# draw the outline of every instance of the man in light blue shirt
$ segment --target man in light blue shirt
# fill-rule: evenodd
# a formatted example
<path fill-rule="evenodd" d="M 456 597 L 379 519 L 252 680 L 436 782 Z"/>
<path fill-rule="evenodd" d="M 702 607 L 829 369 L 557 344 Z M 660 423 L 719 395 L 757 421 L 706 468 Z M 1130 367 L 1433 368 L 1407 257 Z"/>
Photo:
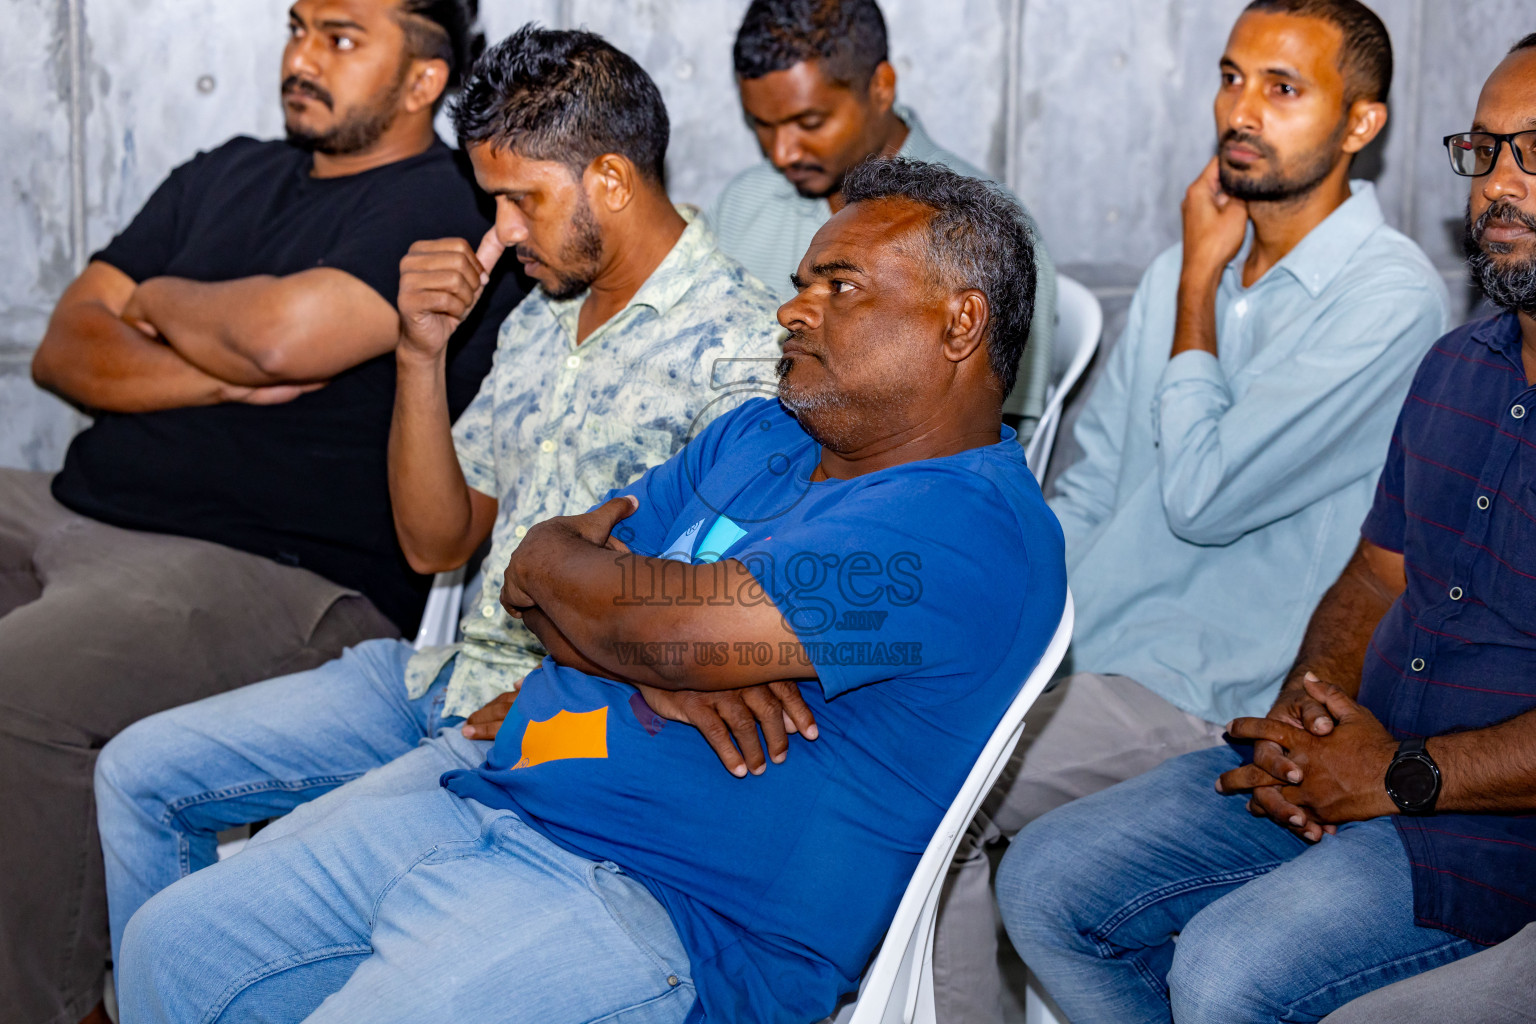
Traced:
<path fill-rule="evenodd" d="M 843 204 L 841 183 L 847 170 L 873 156 L 891 156 L 944 165 L 965 176 L 986 180 L 986 173 L 934 142 L 911 109 L 896 103 L 896 71 L 889 62 L 886 25 L 876 0 L 754 0 L 742 20 L 733 55 L 744 115 L 766 159 L 740 173 L 726 187 L 706 214 L 724 252 L 742 263 L 785 302 L 796 294 L 790 278 L 816 232 Z M 1020 443 L 1028 443 L 1046 404 L 1056 312 L 1055 267 L 1027 210 L 1022 216 L 1033 236 L 1037 287 L 1033 318 L 1018 381 L 1005 403 L 1005 419 L 1017 427 Z"/>
<path fill-rule="evenodd" d="M 1349 180 L 1350 161 L 1385 127 L 1391 60 L 1386 28 L 1357 0 L 1338 0 L 1327 15 L 1296 11 L 1296 0 L 1258 0 L 1237 21 L 1223 56 L 1216 104 L 1218 152 L 1185 194 L 1182 244 L 1158 256 L 1139 284 L 1126 327 L 1074 429 L 1083 457 L 1063 474 L 1051 506 L 1063 526 L 1077 617 L 1070 676 L 1036 706 L 1028 733 L 960 852 L 940 926 L 936 973 L 941 1003 L 952 992 L 957 1007 L 943 1021 L 995 1020 L 994 923 L 987 904 L 984 845 L 1060 805 L 1147 771 L 1168 758 L 1219 743 L 1225 721 L 1266 714 L 1293 659 L 1312 610 L 1353 552 L 1412 372 L 1447 324 L 1447 290 L 1415 243 L 1386 225 L 1371 183 Z"/>

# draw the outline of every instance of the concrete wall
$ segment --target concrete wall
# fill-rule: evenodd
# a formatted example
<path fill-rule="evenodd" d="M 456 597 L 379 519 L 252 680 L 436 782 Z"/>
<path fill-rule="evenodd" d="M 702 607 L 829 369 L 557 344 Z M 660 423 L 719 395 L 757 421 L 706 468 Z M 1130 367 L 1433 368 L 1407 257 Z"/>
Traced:
<path fill-rule="evenodd" d="M 1178 198 L 1211 153 L 1216 61 L 1242 0 L 884 0 L 903 100 L 917 109 L 935 138 L 1007 180 L 1034 212 L 1059 265 L 1097 290 L 1108 314 L 1107 341 L 1117 337 L 1131 288 L 1147 260 L 1178 238 Z M 282 127 L 276 93 L 286 0 L 0 0 L 0 65 L 8 70 L 11 93 L 0 115 L 0 234 L 0 465 L 54 468 L 81 418 L 28 382 L 27 365 L 53 302 L 88 255 L 123 225 L 173 165 L 237 132 L 273 137 Z M 1455 235 L 1467 189 L 1447 169 L 1438 138 L 1467 124 L 1482 78 L 1515 37 L 1536 29 L 1536 0 L 1373 0 L 1393 34 L 1398 64 L 1391 127 L 1369 162 L 1390 221 L 1415 238 L 1459 282 Z M 495 39 L 528 19 L 601 31 L 647 66 L 667 99 L 674 126 L 669 175 L 676 198 L 703 203 L 756 154 L 734 98 L 729 47 L 746 0 L 482 0 L 484 26 Z"/>

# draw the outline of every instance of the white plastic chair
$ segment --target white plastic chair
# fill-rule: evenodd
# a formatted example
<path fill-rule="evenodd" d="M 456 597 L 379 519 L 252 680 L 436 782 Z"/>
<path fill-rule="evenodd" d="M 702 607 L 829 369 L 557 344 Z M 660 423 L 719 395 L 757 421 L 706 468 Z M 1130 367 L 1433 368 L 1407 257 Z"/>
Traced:
<path fill-rule="evenodd" d="M 936 1024 L 932 961 L 936 917 L 943 883 L 964 832 L 975 817 L 1021 737 L 1027 711 L 1045 689 L 1065 655 L 1071 638 L 1074 616 L 1073 602 L 1069 591 L 1056 632 L 1045 651 L 998 724 L 924 852 L 902 898 L 875 961 L 866 972 L 852 1014 L 840 1013 L 837 1018 L 853 1024 Z"/>
<path fill-rule="evenodd" d="M 418 650 L 431 646 L 440 646 L 453 643 L 456 639 L 460 620 L 464 586 L 465 567 L 436 574 L 413 646 Z"/>
<path fill-rule="evenodd" d="M 1038 480 L 1043 483 L 1062 417 L 1065 402 L 1073 387 L 1085 371 L 1098 347 L 1103 327 L 1103 314 L 1101 305 L 1089 289 L 1070 278 L 1057 276 L 1057 322 L 1052 343 L 1051 382 L 1047 390 L 1047 403 L 1034 434 L 1026 448 L 1026 461 Z"/>

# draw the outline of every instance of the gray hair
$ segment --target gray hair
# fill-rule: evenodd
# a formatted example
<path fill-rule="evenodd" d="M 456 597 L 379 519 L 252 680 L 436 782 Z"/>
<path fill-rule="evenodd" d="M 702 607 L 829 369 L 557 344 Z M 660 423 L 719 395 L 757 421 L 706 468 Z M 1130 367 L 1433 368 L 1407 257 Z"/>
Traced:
<path fill-rule="evenodd" d="M 977 289 L 987 298 L 989 322 L 986 338 L 990 368 L 1006 394 L 1013 390 L 1033 315 L 1036 286 L 1034 243 L 1018 202 L 1002 188 L 990 182 L 961 175 L 942 165 L 898 158 L 868 160 L 852 169 L 843 180 L 842 195 L 847 204 L 890 198 L 906 199 L 931 209 L 926 254 L 939 280 L 952 289 Z"/>

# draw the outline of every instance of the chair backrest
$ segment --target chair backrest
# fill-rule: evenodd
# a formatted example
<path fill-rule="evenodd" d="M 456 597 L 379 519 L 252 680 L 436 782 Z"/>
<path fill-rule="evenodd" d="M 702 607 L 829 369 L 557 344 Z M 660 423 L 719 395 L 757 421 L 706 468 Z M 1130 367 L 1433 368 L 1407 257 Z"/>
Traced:
<path fill-rule="evenodd" d="M 1039 661 L 998 724 L 924 852 L 904 894 L 880 950 L 865 976 L 851 1015 L 839 1014 L 837 1019 L 862 1024 L 934 1024 L 935 1016 L 932 970 L 932 953 L 935 924 L 942 885 L 964 832 L 975 817 L 1021 737 L 1027 710 L 1046 688 L 1066 654 L 1072 633 L 1075 608 L 1069 591 L 1056 632 Z"/>
<path fill-rule="evenodd" d="M 436 574 L 414 643 L 417 650 L 432 646 L 440 646 L 453 643 L 456 639 L 461 613 L 465 568 L 461 568 Z"/>
<path fill-rule="evenodd" d="M 1026 461 L 1038 480 L 1043 484 L 1068 395 L 1087 367 L 1098 347 L 1103 327 L 1102 308 L 1094 295 L 1083 285 L 1067 277 L 1057 276 L 1057 322 L 1052 344 L 1051 382 L 1047 390 L 1047 405 L 1026 450 Z"/>

